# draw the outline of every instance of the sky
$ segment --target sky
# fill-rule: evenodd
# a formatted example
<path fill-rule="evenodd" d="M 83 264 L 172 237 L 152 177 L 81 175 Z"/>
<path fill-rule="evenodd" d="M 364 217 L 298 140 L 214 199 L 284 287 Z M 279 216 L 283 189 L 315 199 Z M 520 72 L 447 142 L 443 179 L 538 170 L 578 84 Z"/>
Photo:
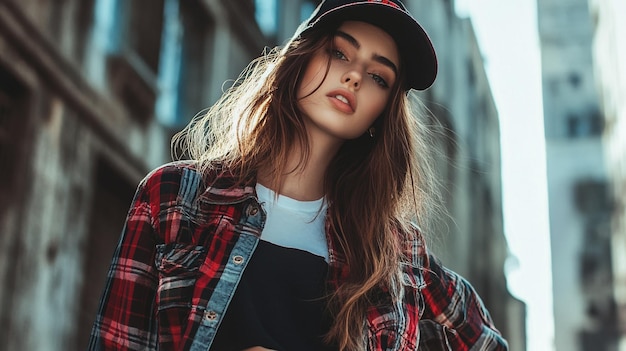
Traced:
<path fill-rule="evenodd" d="M 536 0 L 456 0 L 457 13 L 462 17 L 469 17 L 472 21 L 485 62 L 485 66 L 500 118 L 502 156 L 503 200 L 505 233 L 512 257 L 507 263 L 506 270 L 509 289 L 513 295 L 526 303 L 527 311 L 527 350 L 554 351 L 554 322 L 552 304 L 552 287 L 546 171 L 541 79 L 540 47 L 537 29 Z"/>

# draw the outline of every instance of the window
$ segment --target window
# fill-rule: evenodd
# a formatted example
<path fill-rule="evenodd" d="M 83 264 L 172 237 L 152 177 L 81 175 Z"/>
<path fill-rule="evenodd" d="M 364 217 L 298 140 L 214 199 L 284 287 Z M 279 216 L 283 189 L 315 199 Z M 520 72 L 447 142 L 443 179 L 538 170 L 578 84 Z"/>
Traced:
<path fill-rule="evenodd" d="M 566 116 L 567 130 L 567 136 L 570 138 L 577 138 L 598 136 L 602 134 L 604 126 L 603 117 L 599 110 L 596 108 L 588 108 L 587 111 L 578 112 L 578 113 L 571 112 Z"/>
<path fill-rule="evenodd" d="M 176 118 L 179 124 L 185 124 L 199 111 L 207 106 L 209 102 L 206 97 L 206 72 L 211 69 L 211 57 L 207 54 L 214 36 L 214 23 L 202 9 L 201 4 L 194 2 L 180 1 L 180 14 L 182 22 L 183 32 L 181 46 L 181 59 L 178 76 Z"/>
<path fill-rule="evenodd" d="M 174 131 L 187 124 L 192 117 L 210 103 L 207 96 L 208 75 L 212 68 L 212 53 L 210 49 L 214 46 L 215 26 L 210 14 L 199 1 L 166 0 L 165 7 L 164 29 L 159 78 L 160 93 L 157 104 L 157 114 L 160 122 Z"/>
<path fill-rule="evenodd" d="M 164 0 L 133 0 L 125 3 L 128 8 L 129 14 L 127 19 L 128 27 L 127 36 L 130 47 L 148 67 L 153 72 L 158 72 L 164 9 Z"/>
<path fill-rule="evenodd" d="M 568 136 L 572 138 L 575 137 L 579 136 L 582 134 L 582 130 L 580 118 L 575 114 L 571 113 L 566 117 L 567 123 L 567 132 Z"/>
<path fill-rule="evenodd" d="M 110 29 L 113 37 L 109 43 L 111 54 L 108 59 L 109 82 L 112 90 L 118 96 L 129 112 L 129 115 L 144 123 L 153 115 L 157 93 L 157 82 L 161 45 L 161 37 L 164 13 L 164 0 L 134 0 L 132 1 L 118 1 L 113 8 L 113 24 Z"/>
<path fill-rule="evenodd" d="M 579 74 L 575 72 L 571 72 L 568 76 L 568 81 L 573 88 L 578 88 L 581 84 L 582 79 L 580 75 Z"/>
<path fill-rule="evenodd" d="M 610 209 L 609 191 L 606 181 L 589 179 L 590 180 L 581 180 L 574 185 L 574 195 L 576 207 L 580 212 L 582 214 L 589 215 L 606 212 Z"/>

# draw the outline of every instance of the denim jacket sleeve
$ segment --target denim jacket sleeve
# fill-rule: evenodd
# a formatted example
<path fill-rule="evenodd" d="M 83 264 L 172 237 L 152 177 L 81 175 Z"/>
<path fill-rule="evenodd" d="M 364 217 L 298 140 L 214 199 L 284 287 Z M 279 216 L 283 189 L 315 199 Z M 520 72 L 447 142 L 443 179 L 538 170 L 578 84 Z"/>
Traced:
<path fill-rule="evenodd" d="M 508 350 L 508 344 L 494 325 L 492 320 L 482 301 L 470 283 L 458 274 L 442 266 L 440 262 L 432 255 L 428 255 L 424 263 L 424 278 L 426 285 L 421 291 L 424 306 L 424 310 L 419 323 L 420 335 L 419 350 L 430 351 L 449 350 L 462 351 L 466 350 L 497 351 L 503 351 Z"/>

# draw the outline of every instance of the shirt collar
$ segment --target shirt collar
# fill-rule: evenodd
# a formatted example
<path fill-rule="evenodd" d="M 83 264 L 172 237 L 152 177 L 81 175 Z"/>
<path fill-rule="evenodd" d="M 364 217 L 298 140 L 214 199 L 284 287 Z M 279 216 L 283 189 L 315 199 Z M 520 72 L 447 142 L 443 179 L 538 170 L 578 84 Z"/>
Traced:
<path fill-rule="evenodd" d="M 210 172 L 215 174 L 207 176 L 207 187 L 199 197 L 200 201 L 212 204 L 231 204 L 240 203 L 250 198 L 256 197 L 255 187 L 256 183 L 256 179 L 251 179 L 243 183 L 238 184 L 232 173 L 227 170 L 220 169 Z"/>

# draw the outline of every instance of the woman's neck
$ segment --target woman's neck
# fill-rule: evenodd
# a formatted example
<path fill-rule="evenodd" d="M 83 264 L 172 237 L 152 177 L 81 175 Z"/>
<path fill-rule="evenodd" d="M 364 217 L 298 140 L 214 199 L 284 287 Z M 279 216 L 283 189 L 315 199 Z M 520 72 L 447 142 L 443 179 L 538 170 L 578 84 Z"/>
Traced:
<path fill-rule="evenodd" d="M 296 169 L 296 167 L 300 160 L 302 152 L 299 147 L 294 146 L 288 157 L 286 170 L 294 170 L 283 175 L 280 189 L 271 189 L 280 194 L 297 200 L 308 201 L 320 199 L 324 196 L 324 180 L 327 169 L 332 159 L 341 146 L 341 142 L 334 139 L 322 138 L 317 138 L 309 135 L 310 147 L 310 154 L 307 162 Z M 259 170 L 258 181 L 265 186 L 271 188 L 273 183 L 272 174 L 266 169 Z"/>

